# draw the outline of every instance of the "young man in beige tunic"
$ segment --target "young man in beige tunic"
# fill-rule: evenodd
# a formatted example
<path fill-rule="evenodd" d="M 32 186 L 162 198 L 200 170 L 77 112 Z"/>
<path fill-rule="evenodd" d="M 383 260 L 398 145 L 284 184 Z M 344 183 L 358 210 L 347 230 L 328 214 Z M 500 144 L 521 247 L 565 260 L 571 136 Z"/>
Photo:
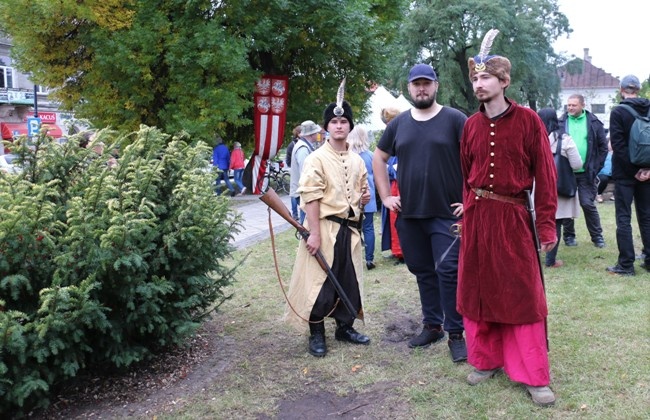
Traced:
<path fill-rule="evenodd" d="M 352 326 L 355 318 L 363 319 L 362 248 L 360 232 L 363 207 L 370 199 L 365 164 L 360 156 L 348 150 L 347 137 L 354 125 L 351 106 L 344 101 L 340 104 L 331 103 L 324 111 L 324 127 L 329 133 L 329 139 L 319 148 L 310 154 L 305 161 L 299 183 L 300 205 L 306 213 L 306 227 L 310 232 L 309 238 L 300 242 L 290 284 L 285 319 L 288 323 L 304 331 L 309 327 L 310 335 L 308 349 L 313 356 L 322 357 L 327 353 L 324 318 L 331 317 L 336 321 L 335 339 L 349 343 L 367 345 L 371 341 L 368 337 L 357 332 Z M 332 282 L 313 256 L 321 252 L 356 312 L 353 316 L 342 302 Z"/>

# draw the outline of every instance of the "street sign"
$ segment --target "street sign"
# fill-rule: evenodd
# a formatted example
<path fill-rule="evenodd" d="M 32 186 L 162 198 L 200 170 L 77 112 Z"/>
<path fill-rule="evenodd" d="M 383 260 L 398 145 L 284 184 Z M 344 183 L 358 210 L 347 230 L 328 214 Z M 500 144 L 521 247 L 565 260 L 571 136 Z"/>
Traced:
<path fill-rule="evenodd" d="M 28 137 L 32 137 L 38 135 L 41 125 L 41 119 L 39 118 L 32 117 L 27 119 Z"/>

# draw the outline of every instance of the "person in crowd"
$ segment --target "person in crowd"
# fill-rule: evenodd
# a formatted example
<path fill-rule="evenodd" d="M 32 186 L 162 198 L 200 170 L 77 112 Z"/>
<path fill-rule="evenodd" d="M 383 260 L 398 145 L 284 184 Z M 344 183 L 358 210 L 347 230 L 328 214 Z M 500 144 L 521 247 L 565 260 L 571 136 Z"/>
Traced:
<path fill-rule="evenodd" d="M 635 274 L 634 262 L 635 254 L 631 222 L 632 214 L 632 202 L 634 202 L 639 230 L 643 247 L 641 268 L 650 271 L 650 256 L 647 251 L 650 250 L 650 168 L 642 168 L 631 163 L 629 152 L 630 131 L 635 118 L 630 111 L 619 105 L 613 108 L 610 115 L 610 136 L 613 153 L 612 162 L 612 177 L 616 183 L 614 189 L 616 224 L 616 239 L 619 253 L 617 263 L 613 266 L 606 268 L 610 273 L 628 276 Z M 630 106 L 641 115 L 647 115 L 650 108 L 650 100 L 638 96 L 641 86 L 638 78 L 632 74 L 623 78 L 620 85 L 620 92 L 622 100 L 619 104 Z"/>
<path fill-rule="evenodd" d="M 382 234 L 381 247 L 382 251 L 391 250 L 391 255 L 395 260 L 395 264 L 403 264 L 404 260 L 402 250 L 399 242 L 399 238 L 395 224 L 398 212 L 389 210 L 382 205 Z M 390 187 L 390 193 L 394 196 L 399 196 L 399 189 L 397 181 L 397 172 L 398 160 L 396 156 L 391 156 L 387 162 L 387 170 Z M 387 107 L 381 110 L 381 119 L 386 125 L 402 112 L 397 107 Z"/>
<path fill-rule="evenodd" d="M 377 210 L 377 202 L 375 196 L 375 188 L 372 161 L 373 156 L 369 149 L 370 144 L 366 130 L 360 126 L 356 126 L 349 134 L 347 140 L 350 146 L 350 151 L 359 154 L 364 161 L 368 175 L 368 181 L 370 196 L 370 202 L 364 206 L 363 211 L 362 229 L 365 252 L 365 262 L 367 269 L 371 270 L 376 267 L 374 261 L 375 242 L 374 215 Z"/>
<path fill-rule="evenodd" d="M 298 192 L 299 182 L 306 157 L 315 150 L 314 144 L 317 142 L 319 134 L 322 129 L 319 125 L 308 119 L 301 124 L 300 138 L 296 143 L 292 151 L 290 174 L 290 196 L 300 204 L 300 195 Z M 303 223 L 306 215 L 304 211 L 300 210 L 299 222 Z"/>
<path fill-rule="evenodd" d="M 571 136 L 577 147 L 583 161 L 583 168 L 575 172 L 576 176 L 580 205 L 583 211 L 587 228 L 594 246 L 601 248 L 606 246 L 603 236 L 599 213 L 595 203 L 597 192 L 597 175 L 603 167 L 607 154 L 607 140 L 603 124 L 594 114 L 586 110 L 584 96 L 577 94 L 571 94 L 567 101 L 567 111 L 559 120 L 561 130 Z M 577 246 L 574 219 L 568 218 L 563 223 L 565 245 L 570 246 Z"/>
<path fill-rule="evenodd" d="M 240 142 L 235 142 L 233 148 L 231 155 L 230 164 L 230 169 L 233 170 L 234 180 L 240 191 L 238 195 L 242 195 L 246 193 L 246 189 L 243 183 L 243 174 L 245 166 L 245 157 Z"/>
<path fill-rule="evenodd" d="M 423 328 L 420 334 L 409 341 L 410 348 L 426 347 L 443 339 L 447 330 L 449 334 L 448 344 L 453 362 L 465 361 L 467 357 L 462 318 L 456 310 L 456 295 L 459 243 L 452 231 L 452 226 L 457 223 L 463 212 L 462 197 L 462 178 L 460 168 L 460 137 L 467 117 L 459 111 L 437 103 L 438 79 L 433 67 L 426 64 L 417 64 L 410 69 L 408 80 L 408 90 L 415 107 L 395 117 L 387 126 L 376 148 L 373 159 L 373 166 L 377 188 L 384 206 L 391 211 L 400 211 L 396 223 L 406 266 L 417 279 L 423 317 Z M 395 196 L 391 194 L 385 167 L 391 155 L 399 159 L 398 179 L 400 195 Z"/>
<path fill-rule="evenodd" d="M 291 161 L 293 150 L 297 141 L 300 139 L 301 126 L 299 125 L 292 130 L 292 138 L 289 144 L 286 149 L 285 158 L 285 163 L 290 170 L 291 167 Z M 297 221 L 299 220 L 299 212 L 298 214 L 299 201 L 297 197 L 291 196 L 291 210 L 293 219 Z"/>
<path fill-rule="evenodd" d="M 560 129 L 556 111 L 551 108 L 543 108 L 538 113 L 549 134 L 550 149 L 553 154 L 559 153 L 568 159 L 571 167 L 574 171 L 581 168 L 583 164 L 579 153 L 575 144 L 571 138 L 565 133 L 562 138 L 561 145 L 561 150 L 558 150 L 558 142 Z M 575 218 L 579 216 L 580 209 L 579 204 L 579 199 L 577 194 L 573 197 L 565 197 L 558 194 L 558 201 L 556 215 L 556 234 L 558 238 L 561 236 L 561 226 L 565 218 Z M 564 261 L 556 259 L 559 243 L 559 239 L 553 249 L 546 253 L 545 260 L 545 266 L 551 268 L 558 268 L 564 265 Z"/>
<path fill-rule="evenodd" d="M 601 203 L 604 201 L 602 195 L 609 184 L 612 174 L 612 159 L 613 151 L 612 153 L 611 143 L 608 135 L 608 153 L 603 167 L 598 174 L 598 187 L 597 191 L 596 202 Z M 613 196 L 609 199 L 613 200 L 615 198 Z"/>
<path fill-rule="evenodd" d="M 235 196 L 235 189 L 231 183 L 229 178 L 230 162 L 230 152 L 228 148 L 221 137 L 217 135 L 217 144 L 213 150 L 213 166 L 217 169 L 218 173 L 216 181 L 216 187 L 217 195 L 221 195 L 223 191 L 221 188 L 221 181 L 223 180 L 231 196 Z"/>
<path fill-rule="evenodd" d="M 370 339 L 353 328 L 354 319 L 363 317 L 362 246 L 360 233 L 361 229 L 362 208 L 369 203 L 370 193 L 364 161 L 359 155 L 348 151 L 347 136 L 354 127 L 352 110 L 348 102 L 344 101 L 339 105 L 333 103 L 328 105 L 324 112 L 324 126 L 330 134 L 328 141 L 305 159 L 297 191 L 300 196 L 300 206 L 306 213 L 306 227 L 310 233 L 309 238 L 300 241 L 288 293 L 288 303 L 284 320 L 302 330 L 308 325 L 310 332 L 308 352 L 315 357 L 323 357 L 328 353 L 325 336 L 325 318 L 332 317 L 336 320 L 335 338 L 340 341 L 368 346 Z M 319 252 L 321 252 L 352 306 L 355 314 L 348 310 L 325 272 L 314 257 Z M 303 124 L 303 136 L 309 136 L 315 123 Z M 297 164 L 295 150 L 291 168 Z"/>
<path fill-rule="evenodd" d="M 468 60 L 469 78 L 480 107 L 466 122 L 461 142 L 461 160 L 464 185 L 464 205 L 458 287 L 458 310 L 462 314 L 467 338 L 468 362 L 476 369 L 467 376 L 469 385 L 476 385 L 494 376 L 503 369 L 510 379 L 525 385 L 535 404 L 543 406 L 554 404 L 555 397 L 549 386 L 550 380 L 546 326 L 547 307 L 535 231 L 539 233 L 542 253 L 552 251 L 556 242 L 555 218 L 557 203 L 556 170 L 544 124 L 533 110 L 519 105 L 505 96 L 505 91 L 510 84 L 511 63 L 507 57 L 489 54 L 489 46 L 498 32 L 495 28 L 486 33 L 478 55 Z M 527 207 L 533 201 L 536 219 Z M 534 200 L 526 199 L 534 185 Z"/>

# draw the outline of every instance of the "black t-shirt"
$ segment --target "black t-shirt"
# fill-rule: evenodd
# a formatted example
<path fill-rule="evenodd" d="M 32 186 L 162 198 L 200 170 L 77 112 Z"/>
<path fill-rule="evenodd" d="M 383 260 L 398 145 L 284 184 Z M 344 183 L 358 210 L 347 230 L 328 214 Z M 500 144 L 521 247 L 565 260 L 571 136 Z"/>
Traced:
<path fill-rule="evenodd" d="M 406 218 L 454 218 L 452 203 L 462 203 L 462 178 L 460 160 L 460 141 L 466 117 L 462 112 L 444 106 L 436 116 L 426 121 L 417 121 L 413 119 L 410 112 L 404 112 L 391 121 L 386 128 L 377 146 L 381 150 L 398 158 L 397 178 L 401 199 L 401 215 Z"/>

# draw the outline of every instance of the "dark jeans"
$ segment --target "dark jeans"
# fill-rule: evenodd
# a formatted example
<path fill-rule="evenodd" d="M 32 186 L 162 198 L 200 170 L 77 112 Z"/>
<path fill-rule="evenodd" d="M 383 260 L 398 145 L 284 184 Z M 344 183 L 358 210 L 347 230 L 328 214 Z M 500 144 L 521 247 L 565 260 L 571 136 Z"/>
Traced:
<path fill-rule="evenodd" d="M 650 182 L 639 182 L 635 180 L 617 180 L 614 188 L 616 223 L 616 236 L 619 253 L 618 260 L 618 265 L 625 269 L 632 269 L 635 259 L 635 254 L 631 222 L 632 216 L 632 203 L 634 200 L 635 210 L 644 251 L 650 250 Z M 645 258 L 645 265 L 650 268 L 650 256 L 646 253 Z"/>
<path fill-rule="evenodd" d="M 458 260 L 460 242 L 450 233 L 449 228 L 457 221 L 452 219 L 433 218 L 423 219 L 405 219 L 398 215 L 396 225 L 405 262 L 410 272 L 416 276 L 419 292 L 423 316 L 423 323 L 429 325 L 443 325 L 446 331 L 460 334 L 464 329 L 461 316 L 456 309 L 456 303 Z M 449 251 L 442 260 L 443 255 L 448 249 Z"/>
<path fill-rule="evenodd" d="M 216 189 L 218 196 L 219 194 L 220 196 L 223 191 L 221 188 L 221 181 L 223 180 L 225 183 L 226 187 L 231 193 L 235 193 L 235 189 L 230 181 L 229 176 L 228 170 L 225 171 L 219 171 L 219 173 L 216 180 Z"/>
<path fill-rule="evenodd" d="M 375 212 L 364 212 L 363 215 L 362 230 L 365 247 L 365 262 L 374 262 L 375 238 L 374 221 L 373 217 Z"/>
<path fill-rule="evenodd" d="M 609 184 L 610 176 L 602 174 L 599 174 L 598 177 L 599 183 L 598 181 L 597 190 L 597 194 L 600 195 L 602 194 L 608 185 Z"/>
<path fill-rule="evenodd" d="M 579 200 L 585 218 L 585 222 L 591 238 L 594 243 L 602 239 L 603 237 L 599 214 L 596 206 L 594 202 L 597 194 L 597 186 L 595 180 L 588 180 L 584 173 L 576 174 L 578 190 Z M 564 240 L 576 237 L 575 230 L 574 218 L 563 219 L 564 235 Z"/>
<path fill-rule="evenodd" d="M 556 233 L 558 240 L 554 248 L 550 251 L 546 253 L 545 258 L 545 266 L 549 267 L 555 264 L 561 236 L 561 230 L 563 223 L 568 219 L 556 219 Z"/>

